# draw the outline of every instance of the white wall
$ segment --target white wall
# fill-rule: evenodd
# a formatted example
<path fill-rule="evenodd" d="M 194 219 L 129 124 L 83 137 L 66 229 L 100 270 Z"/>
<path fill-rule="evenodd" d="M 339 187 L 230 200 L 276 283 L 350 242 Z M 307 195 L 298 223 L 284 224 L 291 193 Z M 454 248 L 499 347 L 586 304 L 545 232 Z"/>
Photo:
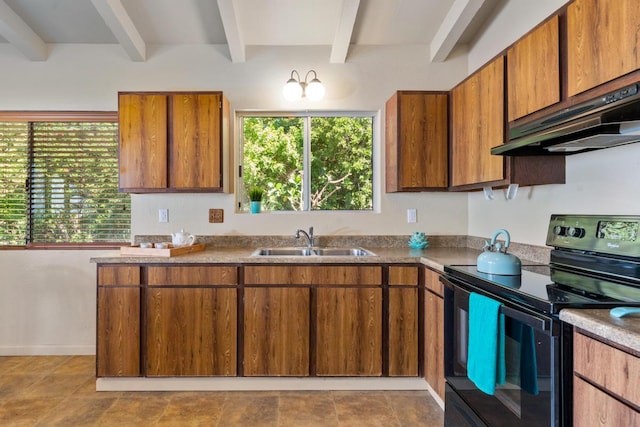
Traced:
<path fill-rule="evenodd" d="M 466 52 L 458 51 L 444 64 L 430 64 L 428 46 L 396 47 L 362 47 L 351 49 L 346 64 L 329 64 L 330 47 L 248 48 L 246 63 L 232 64 L 225 46 L 149 46 L 147 62 L 131 62 L 119 46 L 89 45 L 52 45 L 47 62 L 30 62 L 9 44 L 0 44 L 0 110 L 117 110 L 117 91 L 152 90 L 223 90 L 233 109 L 305 109 L 370 110 L 382 112 L 386 99 L 397 89 L 449 90 L 467 74 Z M 463 194 L 383 194 L 383 158 L 376 168 L 380 210 L 372 213 L 291 213 L 252 215 L 234 213 L 234 196 L 217 194 L 135 195 L 132 199 L 132 234 L 166 234 L 183 228 L 195 234 L 292 234 L 296 228 L 314 226 L 317 234 L 408 234 L 417 229 L 432 234 L 467 234 L 467 196 Z M 93 351 L 95 340 L 95 265 L 88 262 L 96 251 L 30 251 L 0 251 L 0 354 L 33 353 L 84 353 Z M 327 89 L 325 100 L 313 105 L 304 101 L 291 105 L 284 101 L 281 91 L 293 68 L 302 73 L 314 68 Z M 225 208 L 224 224 L 209 224 L 207 215 L 210 208 Z M 418 224 L 406 224 L 406 208 L 418 208 Z M 169 208 L 169 224 L 158 224 L 157 208 Z M 377 152 L 382 155 L 382 141 L 378 141 Z"/>
<path fill-rule="evenodd" d="M 512 241 L 544 246 L 549 218 L 552 213 L 609 214 L 640 214 L 640 200 L 637 196 L 637 190 L 640 179 L 640 143 L 626 146 L 573 155 L 566 158 L 566 184 L 521 188 L 515 200 L 506 201 L 500 189 L 493 201 L 486 201 L 481 193 L 470 193 L 468 200 L 468 233 L 475 236 L 491 236 L 496 229 L 505 228 L 510 231 Z M 469 71 L 474 71 L 568 1 L 562 0 L 552 0 L 532 2 L 528 0 L 510 0 L 502 4 L 502 9 L 485 28 L 482 35 L 469 51 Z"/>

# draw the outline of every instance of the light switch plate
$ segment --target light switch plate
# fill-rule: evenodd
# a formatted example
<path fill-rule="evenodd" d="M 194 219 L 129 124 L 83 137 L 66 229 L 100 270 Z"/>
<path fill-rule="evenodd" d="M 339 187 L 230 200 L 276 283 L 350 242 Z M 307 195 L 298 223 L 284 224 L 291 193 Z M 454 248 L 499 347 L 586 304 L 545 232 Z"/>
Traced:
<path fill-rule="evenodd" d="M 417 210 L 415 209 L 407 209 L 407 222 L 410 223 L 416 223 L 417 221 Z"/>
<path fill-rule="evenodd" d="M 159 217 L 159 222 L 162 223 L 168 223 L 168 209 L 159 209 L 158 213 Z"/>
<path fill-rule="evenodd" d="M 224 210 L 222 209 L 209 209 L 209 223 L 223 223 L 224 219 Z"/>

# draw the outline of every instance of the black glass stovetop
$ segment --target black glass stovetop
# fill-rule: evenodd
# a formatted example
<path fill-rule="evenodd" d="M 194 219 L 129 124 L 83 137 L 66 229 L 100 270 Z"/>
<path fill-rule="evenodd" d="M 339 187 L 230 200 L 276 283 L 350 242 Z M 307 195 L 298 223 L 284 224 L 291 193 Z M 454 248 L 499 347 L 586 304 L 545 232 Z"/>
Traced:
<path fill-rule="evenodd" d="M 622 305 L 635 306 L 640 306 L 640 287 L 595 275 L 589 276 L 544 265 L 522 266 L 522 274 L 512 276 L 483 273 L 477 271 L 476 265 L 453 265 L 445 267 L 445 272 L 450 276 L 479 288 L 490 294 L 543 313 L 556 314 L 563 308 L 608 308 Z"/>

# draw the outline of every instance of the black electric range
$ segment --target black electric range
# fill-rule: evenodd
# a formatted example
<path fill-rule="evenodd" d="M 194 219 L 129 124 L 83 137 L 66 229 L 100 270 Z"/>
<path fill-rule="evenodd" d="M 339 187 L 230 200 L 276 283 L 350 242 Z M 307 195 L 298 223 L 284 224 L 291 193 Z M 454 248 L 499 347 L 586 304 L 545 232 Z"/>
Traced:
<path fill-rule="evenodd" d="M 640 306 L 640 216 L 578 215 L 551 215 L 546 244 L 552 247 L 549 265 L 523 265 L 520 275 L 497 275 L 478 272 L 476 265 L 448 265 L 441 279 L 444 285 L 444 318 L 446 391 L 445 398 L 445 426 L 572 426 L 572 421 L 573 327 L 559 320 L 559 312 L 565 308 L 611 308 L 619 306 Z M 468 377 L 467 369 L 469 341 L 470 297 L 474 292 L 499 301 L 509 335 L 506 340 L 508 369 L 521 373 L 497 386 L 493 395 L 480 391 Z M 534 388 L 524 385 L 534 383 Z"/>

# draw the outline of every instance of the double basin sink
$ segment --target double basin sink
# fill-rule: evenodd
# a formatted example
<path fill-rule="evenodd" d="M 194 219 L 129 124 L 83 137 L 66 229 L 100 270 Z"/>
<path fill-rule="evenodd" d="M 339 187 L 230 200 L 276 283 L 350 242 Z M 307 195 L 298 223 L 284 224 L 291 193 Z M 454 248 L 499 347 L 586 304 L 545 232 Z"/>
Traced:
<path fill-rule="evenodd" d="M 253 252 L 252 256 L 290 256 L 294 257 L 303 256 L 334 256 L 351 257 L 374 256 L 376 255 L 374 253 L 362 248 L 356 247 L 278 247 L 274 248 L 262 248 Z"/>

